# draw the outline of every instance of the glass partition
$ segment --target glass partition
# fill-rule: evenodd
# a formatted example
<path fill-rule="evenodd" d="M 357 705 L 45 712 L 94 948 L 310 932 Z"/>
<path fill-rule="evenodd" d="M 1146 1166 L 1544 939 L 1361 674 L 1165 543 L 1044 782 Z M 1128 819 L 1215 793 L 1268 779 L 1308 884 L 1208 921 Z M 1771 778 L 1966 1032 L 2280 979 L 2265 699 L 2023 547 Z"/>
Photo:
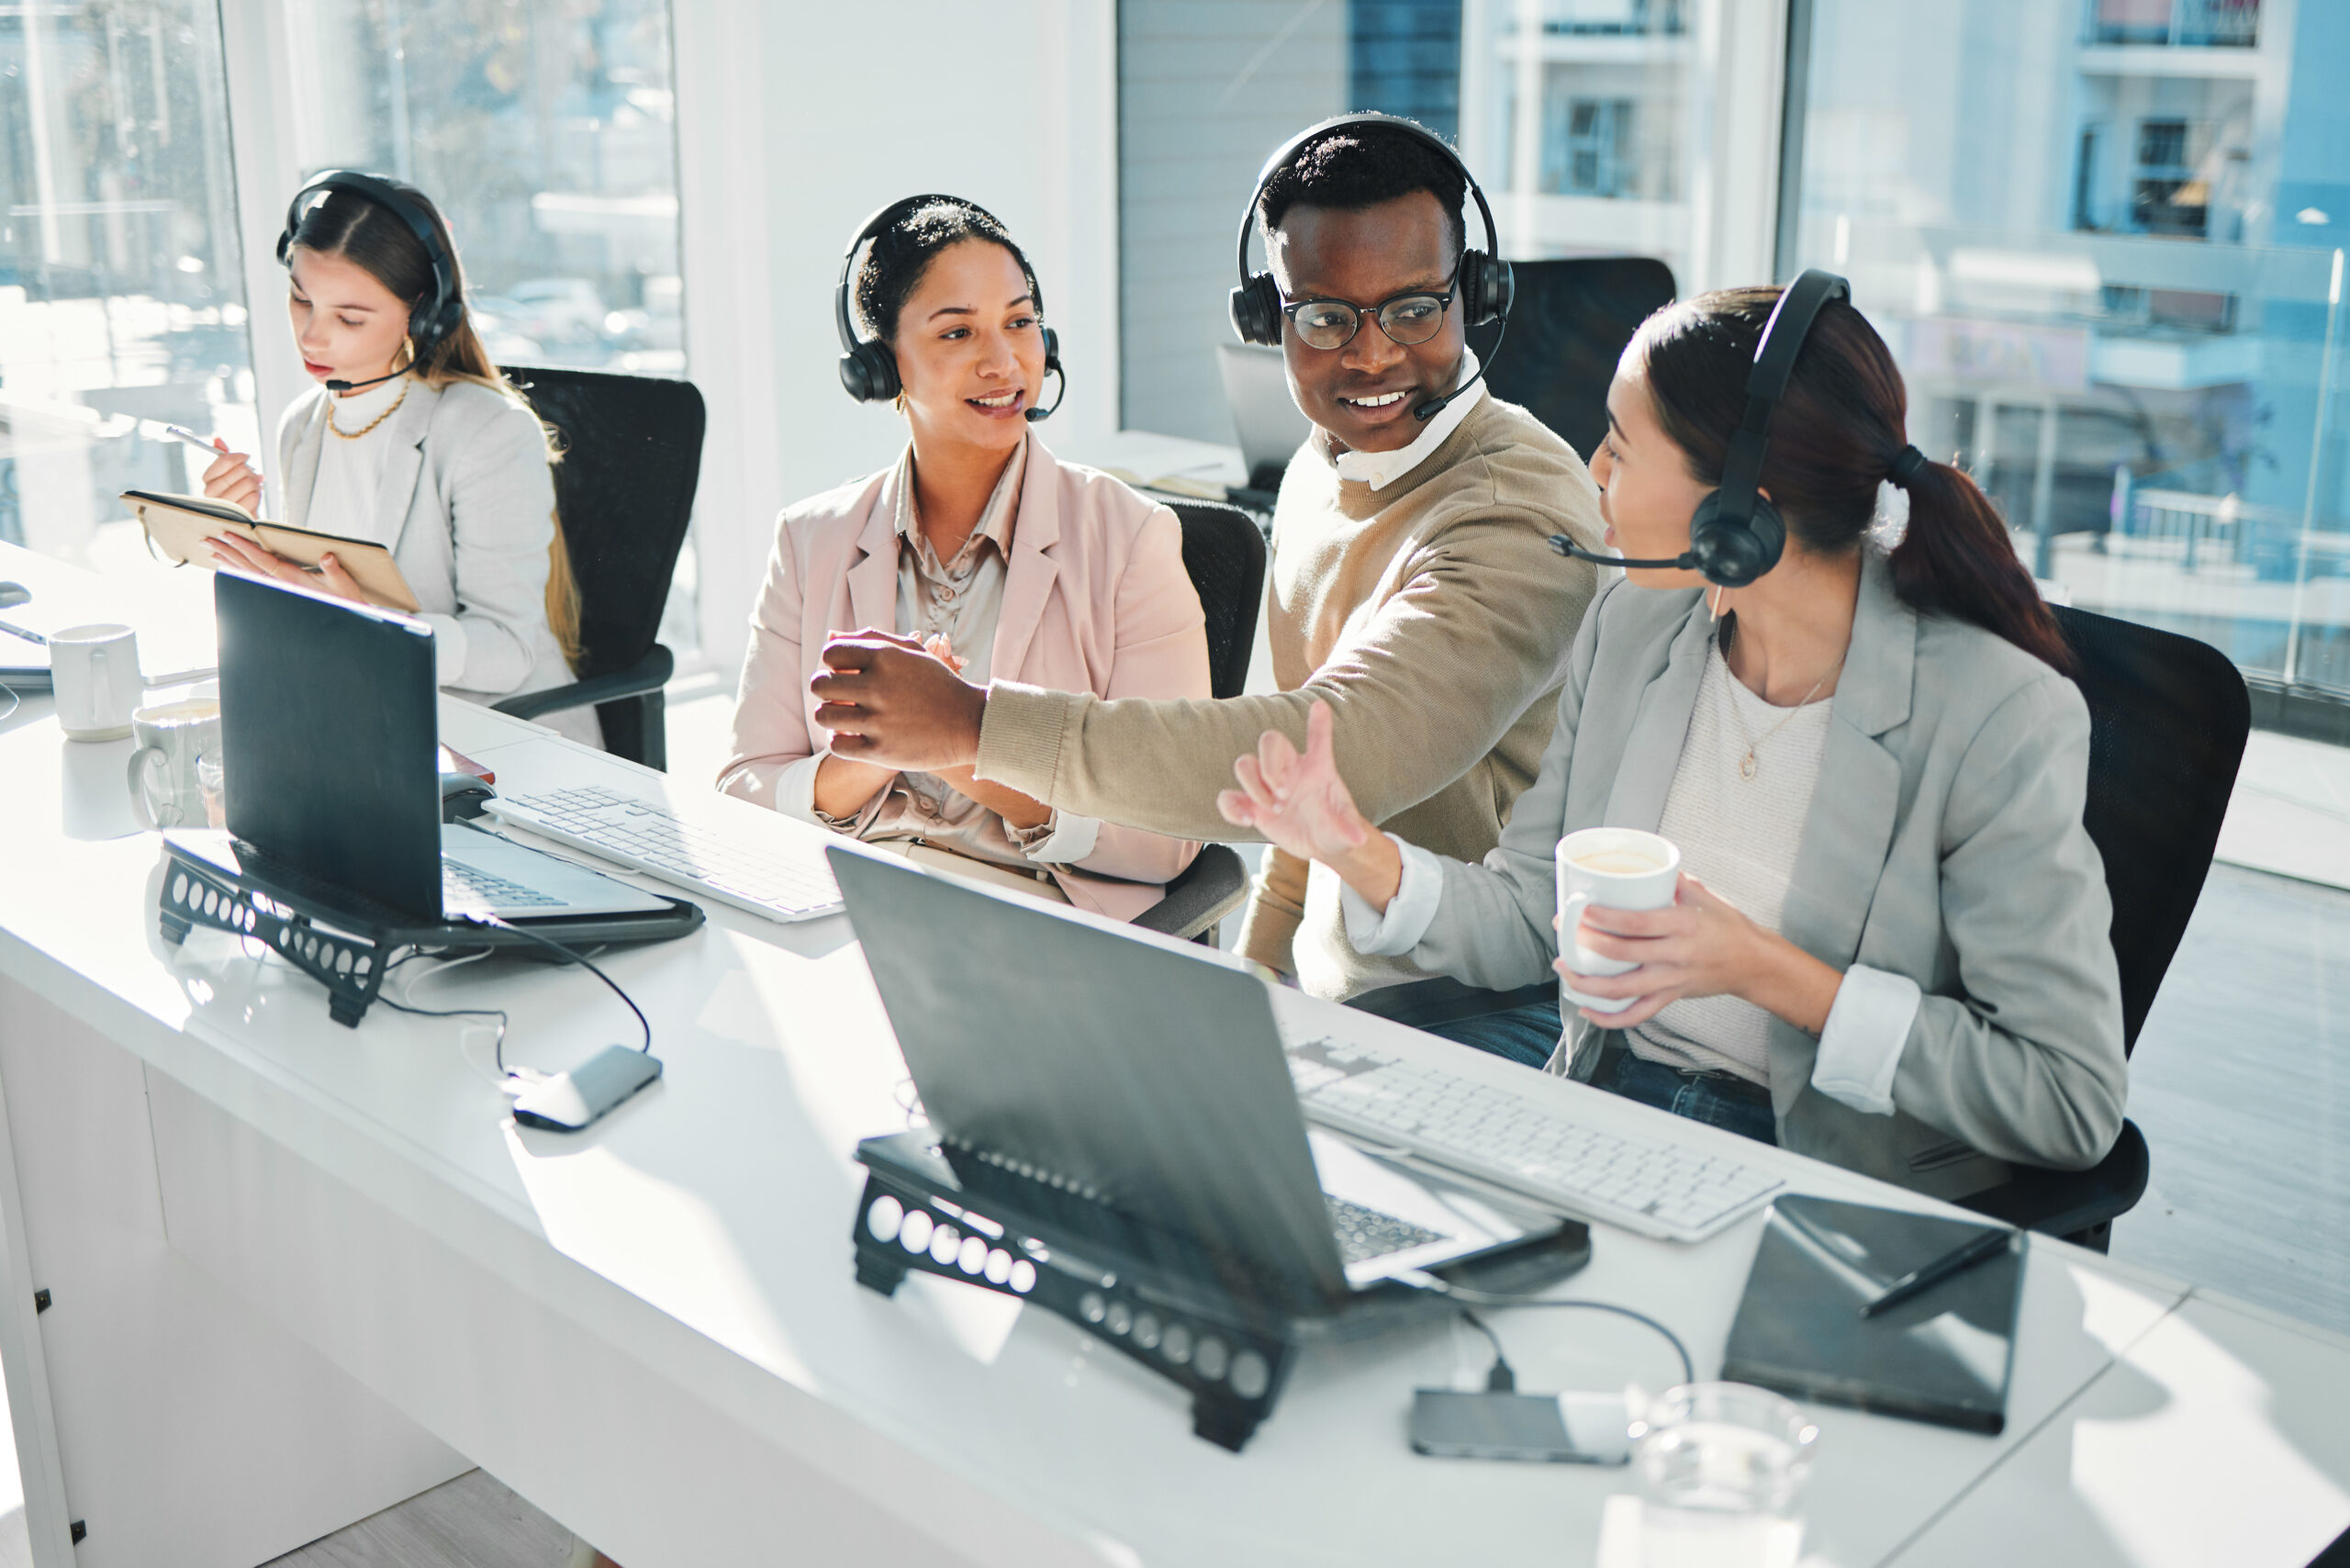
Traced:
<path fill-rule="evenodd" d="M 2024 557 L 2075 604 L 2188 633 L 2217 644 L 2256 676 L 2350 693 L 2350 514 L 2344 490 L 2340 308 L 2350 196 L 2330 161 L 2322 61 L 2342 59 L 2350 27 L 2324 7 L 2300 6 L 2267 18 L 2256 0 L 2087 0 L 2077 7 L 2024 0 L 1812 0 L 1804 96 L 1789 118 L 1800 139 L 1800 182 L 1785 195 L 1781 273 L 1814 263 L 1841 271 L 1900 360 L 1911 391 L 1911 438 L 1927 452 L 1971 466 L 2007 517 Z"/>

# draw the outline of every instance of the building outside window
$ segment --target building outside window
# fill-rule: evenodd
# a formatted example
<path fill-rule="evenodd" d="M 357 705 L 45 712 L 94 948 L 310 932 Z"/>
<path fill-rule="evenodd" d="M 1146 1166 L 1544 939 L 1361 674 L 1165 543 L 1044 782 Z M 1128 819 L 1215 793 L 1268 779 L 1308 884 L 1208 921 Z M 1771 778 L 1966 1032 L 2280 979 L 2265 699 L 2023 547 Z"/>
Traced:
<path fill-rule="evenodd" d="M 2076 604 L 2191 633 L 2221 646 L 2258 680 L 2350 693 L 2350 499 L 2343 461 L 2341 256 L 2350 239 L 2350 187 L 2343 184 L 2332 67 L 2350 48 L 2350 13 L 2305 4 L 2267 17 L 2255 0 L 2089 0 L 2077 11 L 2032 0 L 1812 0 L 1805 96 L 1790 113 L 1800 179 L 1783 195 L 1781 274 L 1812 263 L 1841 270 L 1900 359 L 1911 390 L 1911 437 L 1925 450 L 1971 465 L 2006 514 L 2026 559 Z"/>

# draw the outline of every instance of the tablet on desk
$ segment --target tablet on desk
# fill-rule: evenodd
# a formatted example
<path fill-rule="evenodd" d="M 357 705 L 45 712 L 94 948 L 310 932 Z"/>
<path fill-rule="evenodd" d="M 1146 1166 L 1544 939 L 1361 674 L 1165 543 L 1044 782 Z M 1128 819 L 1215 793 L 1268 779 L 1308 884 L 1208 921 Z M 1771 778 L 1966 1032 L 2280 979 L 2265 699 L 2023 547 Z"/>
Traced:
<path fill-rule="evenodd" d="M 215 565 L 207 540 L 223 532 L 234 533 L 309 570 L 316 570 L 320 558 L 330 552 L 373 601 L 383 607 L 415 614 L 420 607 L 388 550 L 381 544 L 256 520 L 239 506 L 207 497 L 127 490 L 119 496 L 140 521 L 155 550 L 172 561 L 211 568 Z"/>

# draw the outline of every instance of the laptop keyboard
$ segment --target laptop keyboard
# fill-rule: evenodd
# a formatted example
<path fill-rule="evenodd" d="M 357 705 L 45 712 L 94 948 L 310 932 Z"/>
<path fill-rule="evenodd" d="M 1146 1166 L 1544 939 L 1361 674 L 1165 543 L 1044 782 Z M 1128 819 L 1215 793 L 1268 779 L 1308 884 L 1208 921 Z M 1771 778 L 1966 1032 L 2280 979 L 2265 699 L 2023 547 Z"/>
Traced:
<path fill-rule="evenodd" d="M 1286 1046 L 1300 1102 L 1309 1119 L 1523 1194 L 1553 1208 L 1667 1239 L 1700 1240 L 1729 1226 L 1783 1184 L 1779 1177 L 1723 1154 L 1590 1126 L 1574 1119 L 1567 1094 L 1524 1095 L 1361 1045 L 1318 1037 Z"/>
<path fill-rule="evenodd" d="M 564 907 L 566 901 L 444 857 L 442 863 L 442 909 L 449 912 Z"/>
<path fill-rule="evenodd" d="M 599 785 L 497 797 L 486 808 L 498 818 L 732 906 L 779 921 L 797 921 L 841 910 L 840 893 L 819 851 L 795 846 L 775 846 L 726 834 L 677 814 L 665 806 Z"/>
<path fill-rule="evenodd" d="M 1438 1234 L 1384 1212 L 1325 1194 L 1343 1264 L 1351 1265 L 1444 1239 Z"/>

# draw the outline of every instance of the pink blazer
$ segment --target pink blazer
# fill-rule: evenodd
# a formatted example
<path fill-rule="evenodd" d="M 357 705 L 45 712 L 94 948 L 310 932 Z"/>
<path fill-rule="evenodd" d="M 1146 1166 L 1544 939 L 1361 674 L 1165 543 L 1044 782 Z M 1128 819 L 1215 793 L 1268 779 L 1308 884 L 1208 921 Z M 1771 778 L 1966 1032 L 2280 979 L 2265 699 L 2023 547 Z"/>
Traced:
<path fill-rule="evenodd" d="M 1181 559 L 1180 525 L 1173 513 L 1098 470 L 1058 463 L 1032 431 L 990 666 L 992 677 L 1106 698 L 1206 699 L 1212 694 L 1203 614 Z M 785 509 L 758 601 L 733 721 L 732 753 L 717 781 L 723 791 L 773 808 L 777 778 L 788 765 L 825 750 L 830 734 L 816 724 L 810 684 L 829 633 L 867 628 L 895 629 L 897 590 L 895 466 Z M 1073 904 L 1125 921 L 1160 901 L 1164 884 L 1191 863 L 1198 844 L 1103 823 L 1092 855 L 1079 863 L 1046 867 Z"/>

